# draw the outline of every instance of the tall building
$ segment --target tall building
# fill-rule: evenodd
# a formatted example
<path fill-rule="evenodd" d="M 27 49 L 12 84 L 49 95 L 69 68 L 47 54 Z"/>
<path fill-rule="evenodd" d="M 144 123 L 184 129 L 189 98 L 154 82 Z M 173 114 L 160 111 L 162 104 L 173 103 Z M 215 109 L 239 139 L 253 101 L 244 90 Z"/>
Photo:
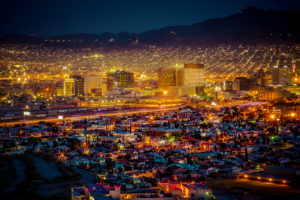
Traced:
<path fill-rule="evenodd" d="M 63 96 L 70 97 L 75 95 L 75 84 L 74 79 L 70 78 L 66 78 L 68 79 L 64 79 L 63 82 Z"/>
<path fill-rule="evenodd" d="M 264 87 L 271 84 L 272 82 L 272 77 L 270 73 L 269 72 L 268 73 L 266 68 L 261 68 L 259 71 L 252 76 L 251 85 L 257 87 L 255 86 L 260 87 Z"/>
<path fill-rule="evenodd" d="M 295 64 L 292 69 L 291 82 L 291 84 L 295 85 L 293 84 L 295 84 L 299 85 L 300 83 L 300 61 L 296 61 L 298 62 L 295 62 Z"/>
<path fill-rule="evenodd" d="M 299 76 L 300 78 L 300 61 L 298 61 L 295 63 L 294 72 L 298 78 Z"/>
<path fill-rule="evenodd" d="M 225 91 L 232 91 L 233 87 L 232 89 L 233 82 L 231 81 L 226 81 L 226 80 L 222 82 L 222 90 Z"/>
<path fill-rule="evenodd" d="M 289 85 L 291 81 L 291 68 L 285 65 L 286 66 L 273 66 L 272 71 L 272 84 L 277 85 L 281 84 L 282 85 Z"/>
<path fill-rule="evenodd" d="M 180 88 L 180 95 L 183 96 L 189 96 L 200 95 L 198 94 L 197 93 L 197 88 L 203 86 L 205 82 L 204 81 L 204 65 L 202 64 L 185 64 L 183 69 L 178 70 L 177 77 L 177 84 Z"/>
<path fill-rule="evenodd" d="M 251 80 L 247 78 L 243 77 L 237 77 L 233 83 L 232 88 L 234 89 L 232 90 L 243 91 L 249 91 L 251 88 Z"/>
<path fill-rule="evenodd" d="M 80 97 L 84 96 L 84 76 L 80 75 L 72 75 L 69 77 L 74 79 L 75 91 L 75 95 L 76 97 Z"/>
<path fill-rule="evenodd" d="M 106 80 L 107 84 L 107 90 L 109 90 L 109 91 L 113 89 L 114 88 L 115 88 L 114 82 L 114 78 L 113 74 L 115 73 L 107 73 L 107 82 Z"/>
<path fill-rule="evenodd" d="M 110 90 L 114 88 L 121 87 L 122 88 L 134 87 L 134 74 L 131 72 L 123 71 L 119 70 L 117 71 L 112 73 L 108 73 L 107 76 L 107 89 Z"/>
<path fill-rule="evenodd" d="M 176 86 L 176 69 L 174 68 L 159 68 L 158 73 L 158 86 L 161 88 L 163 88 L 171 86 Z"/>
<path fill-rule="evenodd" d="M 178 94 L 177 80 L 176 76 L 177 76 L 175 68 L 163 67 L 165 68 L 159 68 L 158 73 L 158 84 L 159 88 L 163 90 L 162 92 L 162 96 L 177 96 Z"/>
<path fill-rule="evenodd" d="M 116 78 L 118 83 L 118 87 L 134 87 L 134 74 L 130 72 L 122 71 L 117 71 L 116 74 Z"/>
<path fill-rule="evenodd" d="M 83 86 L 84 95 L 86 96 L 90 95 L 103 96 L 103 95 L 105 92 L 107 87 L 106 84 L 106 75 L 102 74 L 104 75 L 86 75 L 84 78 L 84 88 Z"/>
<path fill-rule="evenodd" d="M 56 83 L 55 88 L 56 92 L 56 96 L 60 96 L 60 97 L 64 95 L 64 86 L 63 81 L 58 81 L 60 82 Z"/>
<path fill-rule="evenodd" d="M 204 85 L 204 65 L 202 64 L 185 64 L 183 68 L 178 71 L 178 86 L 191 86 L 193 87 L 200 86 Z"/>

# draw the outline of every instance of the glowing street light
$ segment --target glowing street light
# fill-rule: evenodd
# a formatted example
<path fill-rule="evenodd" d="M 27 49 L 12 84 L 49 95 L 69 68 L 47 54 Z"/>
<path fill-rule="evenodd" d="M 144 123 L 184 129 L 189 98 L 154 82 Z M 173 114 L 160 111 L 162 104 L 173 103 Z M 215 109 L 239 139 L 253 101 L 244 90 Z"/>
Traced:
<path fill-rule="evenodd" d="M 217 92 L 221 91 L 221 87 L 217 86 L 215 88 L 216 93 Z"/>
<path fill-rule="evenodd" d="M 24 111 L 23 114 L 25 116 L 30 116 L 32 114 L 28 111 Z"/>
<path fill-rule="evenodd" d="M 290 114 L 292 116 L 290 117 L 295 117 L 296 115 L 294 112 Z"/>
<path fill-rule="evenodd" d="M 168 91 L 163 91 L 163 94 L 166 95 L 168 94 Z"/>
<path fill-rule="evenodd" d="M 218 105 L 214 102 L 212 102 L 211 105 L 215 106 Z"/>
<path fill-rule="evenodd" d="M 269 117 L 271 117 L 271 119 L 275 119 L 275 115 L 273 114 Z"/>
<path fill-rule="evenodd" d="M 57 119 L 62 120 L 63 118 L 63 116 L 61 115 L 57 117 L 59 118 Z"/>
<path fill-rule="evenodd" d="M 30 116 L 32 114 L 28 111 L 24 111 L 23 114 L 23 120 L 25 120 L 25 116 Z"/>

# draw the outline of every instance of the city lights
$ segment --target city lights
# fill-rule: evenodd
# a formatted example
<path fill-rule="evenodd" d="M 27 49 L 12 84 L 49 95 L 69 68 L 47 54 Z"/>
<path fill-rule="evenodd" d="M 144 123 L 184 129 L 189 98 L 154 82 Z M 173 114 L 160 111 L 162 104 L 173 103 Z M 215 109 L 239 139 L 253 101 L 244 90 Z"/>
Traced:
<path fill-rule="evenodd" d="M 91 4 L 84 1 L 71 2 L 43 0 L 43 4 L 28 0 L 22 4 L 7 0 L 1 14 L 0 57 L 0 165 L 1 199 L 52 199 L 93 200 L 97 199 L 128 200 L 202 200 L 231 199 L 297 199 L 299 192 L 300 97 L 300 37 L 296 20 L 300 13 L 300 4 L 283 1 L 251 1 L 253 6 L 248 5 L 250 1 L 233 1 L 219 2 L 186 0 L 180 3 L 169 0 L 159 1 L 95 1 Z"/>
<path fill-rule="evenodd" d="M 28 111 L 24 111 L 23 114 L 25 116 L 30 116 L 32 114 Z"/>
<path fill-rule="evenodd" d="M 211 105 L 216 106 L 218 104 L 216 102 L 212 102 Z"/>

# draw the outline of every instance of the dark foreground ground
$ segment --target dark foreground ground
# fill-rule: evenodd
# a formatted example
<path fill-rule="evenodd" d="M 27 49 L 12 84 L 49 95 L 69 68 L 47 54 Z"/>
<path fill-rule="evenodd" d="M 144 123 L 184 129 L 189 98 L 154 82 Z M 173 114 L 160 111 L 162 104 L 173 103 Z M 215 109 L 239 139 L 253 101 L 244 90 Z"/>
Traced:
<path fill-rule="evenodd" d="M 70 193 L 70 187 L 87 183 L 94 183 L 94 176 L 84 170 L 65 167 L 61 164 L 54 161 L 51 155 L 47 155 L 41 156 L 29 154 L 13 156 L 0 156 L 0 200 L 16 200 L 35 199 L 48 200 L 52 199 L 61 200 L 68 200 L 71 198 Z M 291 200 L 300 200 L 300 188 L 295 188 L 287 185 L 261 182 L 244 179 L 218 179 L 211 181 L 205 181 L 204 183 L 213 189 L 213 193 L 218 200 L 274 200 L 278 199 Z"/>
<path fill-rule="evenodd" d="M 249 179 L 219 179 L 221 180 L 208 181 L 204 183 L 213 189 L 213 193 L 217 199 L 224 200 L 230 199 L 231 200 L 269 200 L 267 199 L 273 200 L 280 199 L 289 200 L 293 200 L 300 199 L 300 188 L 295 188 L 288 185 L 280 184 L 266 182 L 247 180 Z"/>
<path fill-rule="evenodd" d="M 81 176 L 81 171 L 66 167 L 59 163 L 54 162 L 51 156 L 44 155 L 46 156 L 29 155 L 25 154 L 26 155 L 10 156 L 2 156 L 0 162 L 0 168 L 1 172 L 0 177 L 0 199 L 7 200 L 42 199 L 41 200 L 55 199 L 58 200 L 65 200 L 70 199 L 70 190 L 71 186 L 80 185 L 87 182 L 91 182 L 95 180 L 85 180 L 86 176 Z"/>

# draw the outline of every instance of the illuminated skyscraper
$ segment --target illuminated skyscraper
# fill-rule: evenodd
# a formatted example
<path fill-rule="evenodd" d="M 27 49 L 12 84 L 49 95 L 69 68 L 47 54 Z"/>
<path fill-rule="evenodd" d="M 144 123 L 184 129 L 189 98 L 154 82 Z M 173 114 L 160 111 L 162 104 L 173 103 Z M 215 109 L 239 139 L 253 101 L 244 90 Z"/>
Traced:
<path fill-rule="evenodd" d="M 234 81 L 232 87 L 234 90 L 241 91 L 249 91 L 251 88 L 251 80 L 245 77 L 237 77 Z"/>
<path fill-rule="evenodd" d="M 124 71 L 118 70 L 118 71 L 110 73 L 107 74 L 107 89 L 110 90 L 117 87 L 126 88 L 130 87 L 134 87 L 134 74 L 131 72 Z"/>
<path fill-rule="evenodd" d="M 72 75 L 69 77 L 74 79 L 75 91 L 75 96 L 77 97 L 84 96 L 84 76 L 80 75 Z"/>
<path fill-rule="evenodd" d="M 56 96 L 61 96 L 59 97 L 64 96 L 64 86 L 63 81 L 59 81 L 61 82 L 56 83 L 55 88 L 56 92 Z"/>
<path fill-rule="evenodd" d="M 298 78 L 299 76 L 300 78 L 300 61 L 299 61 L 295 63 L 294 72 Z"/>
<path fill-rule="evenodd" d="M 106 75 L 104 74 L 102 75 L 86 75 L 84 78 L 84 94 L 85 96 L 90 95 L 97 93 L 97 96 L 102 96 L 106 90 L 107 86 L 106 85 Z"/>
<path fill-rule="evenodd" d="M 298 84 L 299 86 L 300 82 L 300 61 L 297 61 L 293 67 L 292 69 L 291 82 L 293 84 Z"/>
<path fill-rule="evenodd" d="M 183 68 L 178 71 L 178 85 L 187 87 L 188 86 L 193 87 L 200 86 L 204 85 L 204 65 L 202 64 L 185 64 Z"/>
<path fill-rule="evenodd" d="M 272 71 L 272 84 L 277 85 L 279 84 L 284 85 L 289 85 L 291 81 L 291 68 L 287 66 L 273 66 Z"/>
<path fill-rule="evenodd" d="M 177 83 L 180 88 L 180 95 L 183 96 L 188 95 L 186 96 L 191 96 L 198 95 L 197 92 L 198 91 L 197 88 L 200 87 L 204 86 L 205 82 L 204 81 L 204 65 L 202 64 L 185 64 L 183 69 L 178 70 L 177 77 Z"/>
<path fill-rule="evenodd" d="M 63 96 L 70 97 L 75 95 L 75 84 L 74 79 L 70 78 L 66 78 L 68 79 L 64 79 L 63 84 Z"/>
<path fill-rule="evenodd" d="M 174 68 L 159 68 L 158 73 L 158 86 L 161 88 L 163 88 L 171 86 L 176 86 L 176 69 Z"/>

